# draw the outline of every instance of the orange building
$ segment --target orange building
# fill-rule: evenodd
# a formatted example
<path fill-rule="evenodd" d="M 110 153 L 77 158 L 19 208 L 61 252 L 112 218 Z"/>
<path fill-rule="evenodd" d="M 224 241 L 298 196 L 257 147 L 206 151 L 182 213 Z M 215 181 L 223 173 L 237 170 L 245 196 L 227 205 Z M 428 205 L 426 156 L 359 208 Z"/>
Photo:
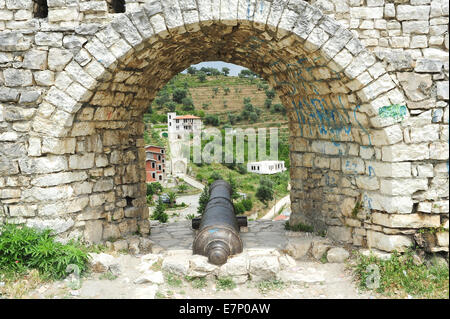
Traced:
<path fill-rule="evenodd" d="M 165 175 L 165 148 L 157 146 L 152 145 L 148 145 L 145 147 L 146 155 L 146 183 L 156 182 L 160 182 L 164 181 Z"/>

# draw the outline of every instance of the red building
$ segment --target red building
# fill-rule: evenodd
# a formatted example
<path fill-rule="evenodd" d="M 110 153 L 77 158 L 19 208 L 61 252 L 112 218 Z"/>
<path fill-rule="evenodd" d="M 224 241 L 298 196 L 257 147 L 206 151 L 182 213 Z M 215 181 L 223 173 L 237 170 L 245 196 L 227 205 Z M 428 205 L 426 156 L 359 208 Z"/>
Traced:
<path fill-rule="evenodd" d="M 152 145 L 148 145 L 145 147 L 146 153 L 146 183 L 157 182 L 161 182 L 164 180 L 165 172 L 165 148 L 157 146 Z"/>

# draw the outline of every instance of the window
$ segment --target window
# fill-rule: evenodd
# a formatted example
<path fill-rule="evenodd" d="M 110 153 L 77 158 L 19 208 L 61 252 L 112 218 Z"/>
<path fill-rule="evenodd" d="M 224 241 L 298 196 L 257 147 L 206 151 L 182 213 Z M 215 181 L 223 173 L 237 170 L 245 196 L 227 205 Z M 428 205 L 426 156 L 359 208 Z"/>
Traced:
<path fill-rule="evenodd" d="M 161 149 L 161 153 L 164 154 L 164 149 Z"/>
<path fill-rule="evenodd" d="M 160 164 L 158 167 L 158 170 L 161 170 L 162 168 L 162 166 Z"/>
<path fill-rule="evenodd" d="M 160 182 L 162 180 L 162 176 L 160 174 L 159 178 Z"/>
<path fill-rule="evenodd" d="M 33 16 L 36 18 L 44 18 L 48 17 L 48 7 L 47 0 L 33 0 Z"/>
<path fill-rule="evenodd" d="M 109 0 L 107 1 L 108 5 L 108 8 L 110 13 L 123 13 L 126 11 L 125 0 Z"/>
<path fill-rule="evenodd" d="M 156 177 L 156 173 L 152 173 L 152 178 L 155 179 Z"/>
<path fill-rule="evenodd" d="M 155 162 L 152 162 L 152 168 L 155 168 Z"/>
<path fill-rule="evenodd" d="M 158 161 L 161 161 L 161 155 L 158 155 Z"/>

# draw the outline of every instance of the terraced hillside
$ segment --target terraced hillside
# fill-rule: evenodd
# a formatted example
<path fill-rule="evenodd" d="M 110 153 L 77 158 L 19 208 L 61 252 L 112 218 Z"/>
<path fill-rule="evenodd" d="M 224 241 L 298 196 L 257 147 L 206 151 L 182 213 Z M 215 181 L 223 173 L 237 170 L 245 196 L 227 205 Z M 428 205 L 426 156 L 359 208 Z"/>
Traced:
<path fill-rule="evenodd" d="M 169 111 L 175 109 L 178 114 L 194 114 L 204 118 L 208 116 L 217 116 L 220 121 L 219 127 L 226 125 L 231 125 L 234 127 L 281 127 L 283 131 L 288 126 L 287 117 L 283 112 L 275 108 L 281 105 L 280 99 L 275 95 L 272 99 L 271 105 L 265 105 L 267 98 L 268 100 L 267 92 L 272 90 L 265 81 L 257 78 L 253 79 L 234 77 L 221 75 L 215 76 L 207 76 L 204 82 L 200 81 L 197 76 L 186 74 L 179 74 L 170 81 L 160 92 L 159 98 L 164 101 L 159 101 L 157 96 L 152 105 L 152 115 L 146 114 L 145 119 L 154 123 L 165 123 L 165 114 Z M 190 97 L 193 103 L 192 107 L 187 107 L 182 103 L 174 101 L 174 92 L 177 90 L 186 90 L 188 100 Z M 245 106 L 244 98 L 254 107 L 257 108 L 259 113 L 257 117 L 253 120 L 241 116 Z M 234 123 L 230 123 L 229 113 L 237 119 Z M 160 97 L 166 95 L 166 99 Z"/>

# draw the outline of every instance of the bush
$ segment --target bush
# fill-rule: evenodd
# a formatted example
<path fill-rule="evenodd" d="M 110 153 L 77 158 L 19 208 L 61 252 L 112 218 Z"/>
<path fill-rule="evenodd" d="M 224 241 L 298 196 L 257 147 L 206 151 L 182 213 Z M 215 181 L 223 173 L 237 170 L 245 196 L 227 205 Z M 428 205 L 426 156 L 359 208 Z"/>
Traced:
<path fill-rule="evenodd" d="M 158 202 L 157 206 L 151 217 L 153 220 L 157 220 L 161 222 L 162 223 L 166 223 L 168 219 L 168 215 L 165 212 L 165 206 L 161 199 L 159 199 Z"/>
<path fill-rule="evenodd" d="M 152 195 L 160 193 L 163 189 L 162 185 L 158 182 L 153 182 L 155 183 L 147 183 L 147 196 L 150 195 Z"/>
<path fill-rule="evenodd" d="M 87 249 L 73 240 L 66 244 L 63 244 L 55 241 L 51 230 L 46 230 L 40 231 L 24 226 L 6 224 L 0 227 L 0 269 L 5 272 L 20 273 L 24 273 L 29 269 L 37 269 L 42 276 L 51 279 L 61 279 L 68 275 L 66 271 L 67 267 L 72 264 L 77 266 L 82 274 L 86 269 L 86 264 L 88 260 L 88 254 Z"/>
<path fill-rule="evenodd" d="M 245 209 L 245 211 L 251 211 L 253 207 L 253 202 L 251 198 L 246 198 L 248 199 L 244 199 L 241 201 Z"/>
<path fill-rule="evenodd" d="M 182 103 L 183 105 L 182 109 L 185 111 L 190 111 L 194 110 L 194 106 L 192 98 L 188 97 L 186 97 L 182 99 Z"/>
<path fill-rule="evenodd" d="M 247 169 L 245 165 L 241 163 L 240 163 L 236 165 L 236 168 L 237 172 L 238 172 L 243 175 L 247 173 Z"/>
<path fill-rule="evenodd" d="M 238 202 L 234 204 L 235 212 L 236 215 L 240 215 L 245 213 L 245 208 L 242 202 L 243 201 L 239 202 Z"/>
<path fill-rule="evenodd" d="M 216 172 L 213 172 L 210 176 L 209 181 L 210 179 L 210 183 L 211 183 L 217 180 L 221 180 L 224 178 L 219 174 L 221 173 L 219 173 L 215 171 Z"/>
<path fill-rule="evenodd" d="M 204 187 L 203 191 L 199 199 L 199 206 L 197 211 L 198 215 L 203 215 L 210 196 L 209 191 L 209 187 L 205 186 L 207 187 Z"/>
<path fill-rule="evenodd" d="M 267 201 L 273 200 L 273 196 L 274 192 L 273 187 L 273 182 L 270 180 L 266 178 L 261 178 L 260 180 L 260 184 L 255 194 L 258 199 L 262 202 L 267 205 Z"/>
<path fill-rule="evenodd" d="M 183 99 L 187 97 L 187 91 L 184 89 L 180 88 L 176 88 L 174 92 L 173 93 L 173 101 L 179 104 L 181 104 L 183 100 Z"/>

